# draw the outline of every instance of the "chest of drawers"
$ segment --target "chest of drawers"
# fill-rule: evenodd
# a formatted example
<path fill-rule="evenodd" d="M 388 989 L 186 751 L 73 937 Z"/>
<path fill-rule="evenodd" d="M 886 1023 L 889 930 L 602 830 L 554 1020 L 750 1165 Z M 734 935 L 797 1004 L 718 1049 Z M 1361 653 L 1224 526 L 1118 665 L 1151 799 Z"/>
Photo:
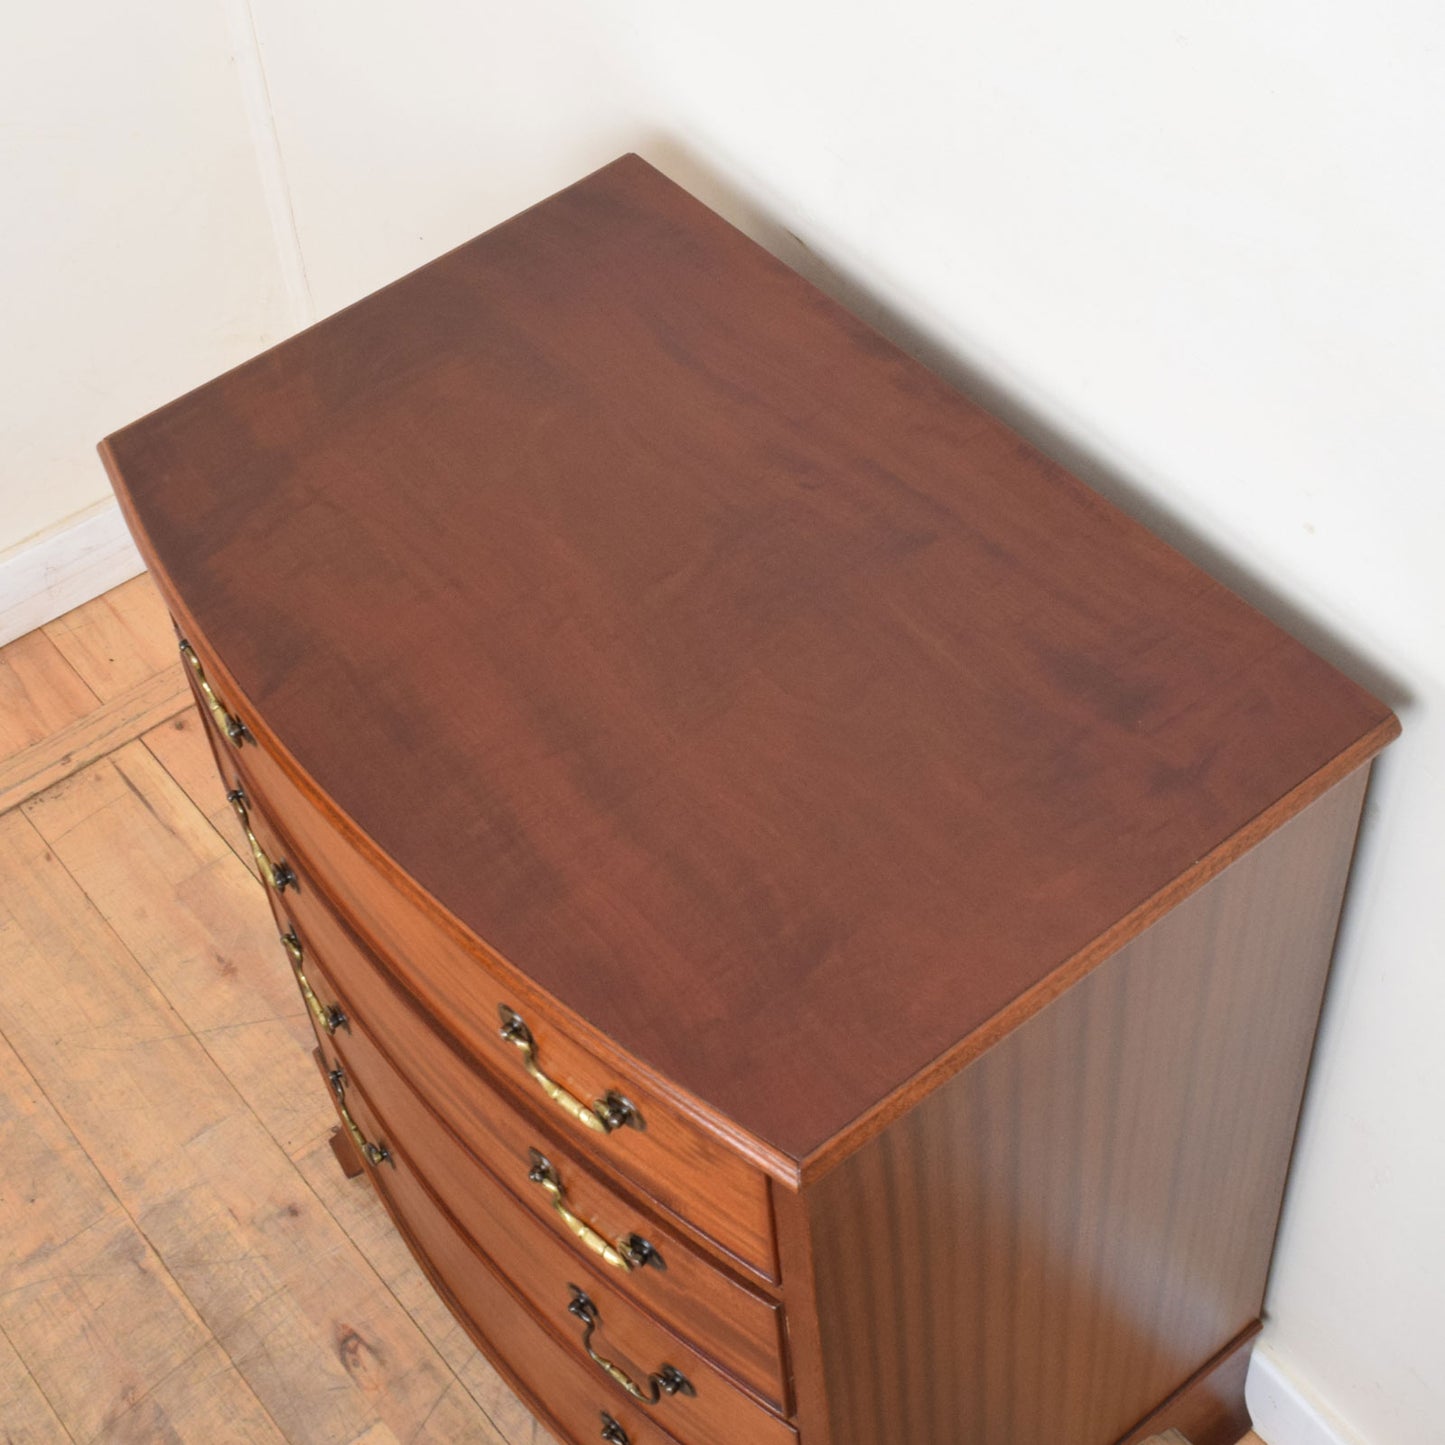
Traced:
<path fill-rule="evenodd" d="M 561 1440 L 726 1445 L 1118 1445 L 1177 1428 L 1198 1445 L 1234 1440 L 1298 1109 L 1370 760 L 1398 729 L 1387 709 L 636 158 L 628 157 L 106 440 L 101 450 L 137 539 L 169 603 L 221 777 L 276 918 L 278 967 L 291 967 L 315 1024 L 319 1083 L 337 1107 L 339 1157 L 369 1177 L 442 1297 Z"/>

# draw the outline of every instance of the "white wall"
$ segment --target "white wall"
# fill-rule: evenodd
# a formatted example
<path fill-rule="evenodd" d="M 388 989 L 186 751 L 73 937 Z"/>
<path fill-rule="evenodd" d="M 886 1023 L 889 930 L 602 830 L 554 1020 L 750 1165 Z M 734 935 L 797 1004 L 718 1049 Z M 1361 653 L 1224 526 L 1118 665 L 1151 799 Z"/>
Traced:
<path fill-rule="evenodd" d="M 153 0 L 124 4 L 6 4 L 0 33 L 0 557 L 95 506 L 111 495 L 93 448 L 101 436 L 284 335 L 288 320 L 277 255 L 237 75 L 230 59 L 227 17 L 220 0 Z"/>
<path fill-rule="evenodd" d="M 1440 1085 L 1445 787 L 1445 406 L 1445 11 L 1422 0 L 1297 0 L 899 1 L 743 0 L 707 7 L 653 0 L 599 6 L 578 0 L 252 1 L 264 68 L 244 72 L 279 249 L 264 261 L 265 221 L 207 6 L 165 5 L 182 38 L 158 51 L 93 0 L 85 76 L 106 94 L 43 146 L 111 178 L 98 200 L 73 184 L 34 213 L 39 308 L 66 321 L 46 359 L 78 384 L 30 385 L 26 485 L 89 489 L 71 476 L 72 437 L 90 438 L 272 334 L 280 314 L 278 273 L 289 280 L 293 320 L 336 308 L 626 150 L 635 148 L 980 396 L 1398 707 L 1407 731 L 1377 772 L 1270 1294 L 1269 1359 L 1371 1445 L 1439 1445 L 1445 1424 L 1445 1143 Z M 142 128 L 130 143 L 109 122 L 119 107 Z M 166 123 L 178 106 L 199 119 L 180 136 Z"/>

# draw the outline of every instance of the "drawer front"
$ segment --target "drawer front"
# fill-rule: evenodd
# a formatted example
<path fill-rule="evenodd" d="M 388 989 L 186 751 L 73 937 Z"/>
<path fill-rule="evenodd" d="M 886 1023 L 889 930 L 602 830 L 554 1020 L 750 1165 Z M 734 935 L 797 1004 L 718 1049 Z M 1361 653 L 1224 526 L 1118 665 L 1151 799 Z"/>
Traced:
<path fill-rule="evenodd" d="M 304 884 L 298 892 L 272 896 L 276 914 L 315 1023 L 348 1068 L 366 1081 L 367 1092 L 393 1126 L 404 1131 L 432 1186 L 451 1211 L 495 1259 L 506 1247 L 484 1237 L 489 1209 L 476 1202 L 482 1196 L 505 1195 L 497 1205 L 524 1214 L 527 1239 L 541 1238 L 561 1269 L 591 1268 L 607 1292 L 639 1305 L 674 1332 L 699 1342 L 704 1353 L 780 1409 L 787 1405 L 781 1307 L 721 1269 L 654 1214 L 606 1185 L 568 1149 L 567 1142 L 506 1101 L 483 1073 L 468 1068 L 350 937 L 324 900 Z M 622 1261 L 646 1255 L 635 1239 L 651 1247 L 655 1260 L 624 1269 Z M 595 1252 L 603 1241 L 614 1250 L 609 1262 Z M 593 1234 L 590 1246 L 579 1234 L 584 1226 Z"/>
<path fill-rule="evenodd" d="M 368 1170 L 378 1193 L 404 1239 L 445 1302 L 485 1354 L 567 1445 L 594 1445 L 599 1440 L 614 1445 L 692 1445 L 659 1425 L 651 1409 L 619 1395 L 618 1391 L 577 1362 L 567 1344 L 545 1327 L 495 1270 L 435 1208 L 402 1161 L 394 1171 L 388 1162 Z M 366 1111 L 354 1091 L 346 1106 L 359 1130 Z M 319 1047 L 315 1057 L 324 1077 L 331 1067 Z"/>
<path fill-rule="evenodd" d="M 308 799 L 252 732 L 244 709 L 219 686 L 202 642 L 190 640 L 218 707 L 211 707 L 191 675 L 201 713 L 212 725 L 209 736 L 228 789 L 241 785 L 258 796 L 306 860 L 313 879 L 335 900 L 368 944 L 432 1015 L 445 1020 L 467 1050 L 530 1095 L 574 1136 L 574 1145 L 631 1177 L 728 1255 L 765 1280 L 778 1280 L 770 1191 L 764 1172 L 638 1078 L 623 1054 L 603 1058 L 560 1021 L 556 1006 L 525 982 L 508 982 L 498 966 L 456 929 L 449 929 L 389 879 Z M 234 734 L 238 722 L 246 734 L 238 743 Z"/>
<path fill-rule="evenodd" d="M 405 1122 L 383 1109 L 363 1078 L 341 1058 L 332 1038 L 322 1043 L 323 1058 L 345 1126 L 359 1136 L 375 1184 L 469 1316 L 468 1295 L 480 1270 L 495 1269 L 562 1341 L 577 1367 L 595 1376 L 595 1387 L 618 1408 L 633 1405 L 687 1445 L 792 1445 L 797 1435 L 793 1428 L 734 1385 L 683 1342 L 648 1319 L 524 1211 L 483 1171 L 474 1172 L 467 1222 L 456 1218 L 447 1205 L 467 1196 L 454 1190 L 450 1202 L 438 1191 L 427 1152 L 438 1140 L 410 1136 Z M 456 1273 L 438 1268 L 438 1254 L 457 1261 Z M 476 1225 L 483 1238 L 473 1235 L 467 1224 Z"/>

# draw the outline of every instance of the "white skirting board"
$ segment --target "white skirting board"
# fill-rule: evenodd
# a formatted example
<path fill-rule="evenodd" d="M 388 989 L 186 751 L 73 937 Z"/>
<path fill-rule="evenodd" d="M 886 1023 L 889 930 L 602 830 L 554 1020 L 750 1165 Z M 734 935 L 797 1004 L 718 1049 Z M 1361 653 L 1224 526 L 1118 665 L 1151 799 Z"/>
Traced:
<path fill-rule="evenodd" d="M 1267 1345 L 1259 1344 L 1253 1352 L 1246 1383 L 1246 1399 L 1256 1433 L 1269 1445 L 1371 1445 L 1337 1416 L 1306 1386 L 1289 1373 Z"/>
<path fill-rule="evenodd" d="M 146 569 L 114 500 L 102 503 L 0 556 L 0 646 L 45 624 Z"/>

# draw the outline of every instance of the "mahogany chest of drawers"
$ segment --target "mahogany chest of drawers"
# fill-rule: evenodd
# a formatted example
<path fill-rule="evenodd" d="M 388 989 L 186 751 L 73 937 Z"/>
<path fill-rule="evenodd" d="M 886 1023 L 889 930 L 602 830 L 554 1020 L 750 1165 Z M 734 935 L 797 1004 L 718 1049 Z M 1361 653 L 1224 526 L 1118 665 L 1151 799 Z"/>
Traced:
<path fill-rule="evenodd" d="M 1386 708 L 638 159 L 630 156 L 109 438 L 101 449 L 138 541 L 171 608 L 225 789 L 253 850 L 288 963 L 306 1000 L 347 1163 L 367 1174 L 447 1304 L 561 1440 L 706 1445 L 1114 1445 L 1175 1427 L 1199 1445 L 1233 1441 L 1313 1035 L 1371 757 L 1398 728 Z"/>

